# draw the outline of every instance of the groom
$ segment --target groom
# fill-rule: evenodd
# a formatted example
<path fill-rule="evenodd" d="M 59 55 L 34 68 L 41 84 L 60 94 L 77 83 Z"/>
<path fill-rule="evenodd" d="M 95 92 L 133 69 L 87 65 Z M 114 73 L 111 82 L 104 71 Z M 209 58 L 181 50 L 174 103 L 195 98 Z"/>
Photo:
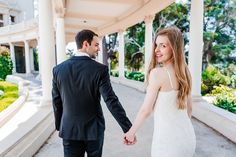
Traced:
<path fill-rule="evenodd" d="M 104 138 L 105 122 L 100 102 L 101 94 L 108 108 L 122 129 L 124 133 L 128 131 L 132 124 L 126 115 L 125 111 L 120 103 L 111 86 L 108 71 L 108 67 L 93 60 L 98 55 L 99 47 L 99 42 L 98 35 L 90 30 L 82 30 L 76 35 L 75 39 L 78 51 L 76 53 L 73 57 L 53 68 L 53 82 L 52 95 L 56 129 L 59 131 L 59 136 L 63 138 L 64 156 L 67 157 L 84 157 L 85 151 L 89 157 L 101 157 Z M 129 144 L 134 143 L 126 141 Z"/>

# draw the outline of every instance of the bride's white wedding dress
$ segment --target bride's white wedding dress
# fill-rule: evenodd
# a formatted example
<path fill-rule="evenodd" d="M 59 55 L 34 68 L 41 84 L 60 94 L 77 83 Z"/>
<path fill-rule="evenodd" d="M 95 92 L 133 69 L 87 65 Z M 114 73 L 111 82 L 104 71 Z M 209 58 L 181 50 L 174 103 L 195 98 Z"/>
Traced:
<path fill-rule="evenodd" d="M 170 75 L 171 74 L 167 71 L 172 89 L 171 91 L 159 91 L 155 106 L 154 113 L 154 128 L 153 139 L 152 144 L 151 157 L 192 157 L 195 151 L 196 143 L 196 139 L 193 127 L 190 119 L 187 113 L 187 109 L 181 110 L 177 108 L 177 97 L 178 91 L 174 90 Z"/>

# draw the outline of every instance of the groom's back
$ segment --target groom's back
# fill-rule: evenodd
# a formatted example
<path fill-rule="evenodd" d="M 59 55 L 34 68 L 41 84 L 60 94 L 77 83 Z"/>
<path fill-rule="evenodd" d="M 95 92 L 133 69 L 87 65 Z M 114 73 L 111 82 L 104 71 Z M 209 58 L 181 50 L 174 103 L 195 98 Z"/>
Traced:
<path fill-rule="evenodd" d="M 63 112 L 60 129 L 61 137 L 69 139 L 81 139 L 94 138 L 93 135 L 85 135 L 89 132 L 88 128 L 84 127 L 90 122 L 92 126 L 97 124 L 92 124 L 97 117 L 103 117 L 100 103 L 100 99 L 99 86 L 100 82 L 101 74 L 105 72 L 106 66 L 99 63 L 85 56 L 79 57 L 73 57 L 59 65 L 54 68 L 54 77 L 56 81 L 58 89 L 60 92 L 63 108 Z M 65 130 L 70 130 L 70 133 L 66 134 Z M 74 132 L 77 132 L 76 135 L 70 135 Z"/>

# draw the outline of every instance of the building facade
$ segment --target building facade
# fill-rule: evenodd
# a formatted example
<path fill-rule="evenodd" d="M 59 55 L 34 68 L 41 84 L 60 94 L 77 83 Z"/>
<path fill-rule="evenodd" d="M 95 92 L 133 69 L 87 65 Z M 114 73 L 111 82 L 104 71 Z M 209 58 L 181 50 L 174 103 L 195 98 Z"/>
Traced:
<path fill-rule="evenodd" d="M 37 31 L 37 21 L 38 20 L 34 19 L 35 15 L 35 0 L 1 0 L 0 3 L 0 44 L 9 48 L 10 50 L 14 68 L 13 72 L 22 73 L 30 73 L 39 69 L 34 67 L 34 57 L 36 60 L 34 53 L 36 53 L 34 48 L 36 48 L 37 44 L 37 32 L 33 33 L 35 31 Z"/>

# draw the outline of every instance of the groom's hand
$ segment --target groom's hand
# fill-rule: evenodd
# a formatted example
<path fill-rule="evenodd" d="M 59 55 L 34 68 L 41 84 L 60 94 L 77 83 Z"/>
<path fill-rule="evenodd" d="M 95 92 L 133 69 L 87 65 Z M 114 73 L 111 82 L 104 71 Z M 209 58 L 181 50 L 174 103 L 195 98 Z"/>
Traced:
<path fill-rule="evenodd" d="M 124 144 L 129 145 L 134 145 L 137 141 L 137 139 L 135 135 L 128 132 L 124 135 Z"/>

